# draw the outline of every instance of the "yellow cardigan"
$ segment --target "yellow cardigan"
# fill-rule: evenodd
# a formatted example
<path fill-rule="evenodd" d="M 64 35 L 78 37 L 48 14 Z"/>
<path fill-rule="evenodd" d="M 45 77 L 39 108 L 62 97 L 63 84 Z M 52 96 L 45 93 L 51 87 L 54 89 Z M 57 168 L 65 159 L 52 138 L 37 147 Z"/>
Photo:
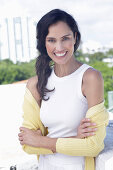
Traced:
<path fill-rule="evenodd" d="M 106 127 L 108 123 L 109 119 L 108 113 L 104 106 L 104 102 L 94 106 L 87 110 L 86 117 L 91 119 L 91 121 L 96 123 L 98 128 L 96 135 L 88 137 L 88 138 L 81 139 L 73 138 L 58 138 L 57 142 L 56 143 L 56 152 L 68 155 L 75 156 L 85 156 L 85 170 L 93 170 L 95 169 L 94 158 L 95 157 L 99 154 L 99 152 L 103 150 L 104 146 L 104 139 L 106 135 Z M 40 108 L 37 103 L 35 99 L 32 95 L 28 88 L 26 88 L 25 95 L 24 94 L 23 113 L 24 111 L 23 118 L 23 126 L 30 129 L 35 130 L 40 129 L 42 133 L 42 135 L 47 135 L 47 130 L 43 125 L 40 119 Z M 45 148 L 41 148 L 29 146 L 28 145 L 24 145 L 22 146 L 24 151 L 30 154 L 37 154 L 39 160 L 39 155 L 42 154 L 52 154 L 54 153 L 50 150 Z"/>

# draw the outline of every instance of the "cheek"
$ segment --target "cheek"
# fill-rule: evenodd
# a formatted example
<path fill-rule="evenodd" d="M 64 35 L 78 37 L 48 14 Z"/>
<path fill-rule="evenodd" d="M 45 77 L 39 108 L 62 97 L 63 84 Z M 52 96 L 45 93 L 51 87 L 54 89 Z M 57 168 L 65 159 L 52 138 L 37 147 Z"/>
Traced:
<path fill-rule="evenodd" d="M 47 44 L 46 43 L 46 47 L 47 53 L 51 53 L 53 51 L 53 47 L 51 45 Z"/>
<path fill-rule="evenodd" d="M 74 48 L 74 43 L 72 42 L 67 42 L 69 43 L 65 44 L 67 46 L 64 46 L 70 50 L 73 50 Z"/>

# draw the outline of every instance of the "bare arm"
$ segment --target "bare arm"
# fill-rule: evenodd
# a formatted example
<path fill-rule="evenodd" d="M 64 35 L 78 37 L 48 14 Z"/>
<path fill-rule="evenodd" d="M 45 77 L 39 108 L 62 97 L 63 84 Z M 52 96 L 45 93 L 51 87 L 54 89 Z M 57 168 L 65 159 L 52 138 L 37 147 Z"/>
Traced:
<path fill-rule="evenodd" d="M 97 104 L 101 103 L 104 99 L 104 84 L 102 76 L 100 72 L 94 69 L 88 69 L 84 75 L 83 78 L 83 88 L 82 88 L 84 96 L 86 96 L 88 103 L 88 108 L 89 108 Z"/>
<path fill-rule="evenodd" d="M 97 71 L 89 69 L 85 74 L 83 80 L 83 92 L 86 97 L 88 101 L 88 106 L 89 108 L 97 104 L 102 102 L 103 98 L 103 80 L 100 73 Z M 56 143 L 58 139 L 57 138 L 55 139 L 44 136 L 43 136 L 39 138 L 37 138 L 37 142 L 35 142 L 35 147 L 40 147 L 49 149 L 53 151 L 54 153 L 56 150 Z M 28 143 L 29 145 L 31 144 L 29 143 Z M 36 141 L 35 139 L 34 141 Z"/>
<path fill-rule="evenodd" d="M 28 80 L 28 81 L 26 86 L 32 94 L 32 95 L 38 104 L 40 108 L 41 103 L 40 94 L 39 94 L 37 89 L 36 86 L 38 82 L 38 77 L 36 76 L 32 77 Z"/>

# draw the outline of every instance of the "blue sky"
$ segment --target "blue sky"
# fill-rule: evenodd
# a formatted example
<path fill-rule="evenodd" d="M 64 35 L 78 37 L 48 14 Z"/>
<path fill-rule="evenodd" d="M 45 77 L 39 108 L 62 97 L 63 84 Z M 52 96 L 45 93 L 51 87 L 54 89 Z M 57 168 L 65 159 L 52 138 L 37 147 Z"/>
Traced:
<path fill-rule="evenodd" d="M 74 17 L 77 21 L 81 32 L 83 44 L 83 46 L 90 49 L 90 48 L 113 47 L 113 0 L 23 0 L 0 0 L 0 16 L 3 17 L 27 16 L 33 17 L 35 18 L 37 22 L 45 13 L 55 8 L 59 8 L 65 10 L 74 16 Z"/>

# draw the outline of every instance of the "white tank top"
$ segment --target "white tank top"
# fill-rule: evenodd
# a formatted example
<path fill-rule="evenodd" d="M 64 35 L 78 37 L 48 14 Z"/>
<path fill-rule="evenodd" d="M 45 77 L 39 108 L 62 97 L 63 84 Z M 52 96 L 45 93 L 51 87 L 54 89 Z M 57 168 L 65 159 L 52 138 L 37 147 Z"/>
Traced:
<path fill-rule="evenodd" d="M 83 75 L 86 70 L 92 66 L 86 65 L 88 64 L 83 64 L 75 71 L 69 75 L 62 77 L 57 77 L 54 71 L 53 67 L 52 72 L 49 78 L 48 77 L 47 89 L 55 89 L 54 91 L 47 93 L 47 97 L 51 97 L 46 101 L 42 101 L 41 107 L 40 110 L 40 118 L 45 127 L 48 127 L 48 132 L 49 132 L 47 136 L 53 138 L 68 137 L 77 135 L 77 127 L 79 126 L 80 122 L 85 116 L 88 109 L 87 99 L 83 96 L 81 89 L 82 85 L 82 81 Z M 61 159 L 61 161 L 65 163 L 65 162 L 84 163 L 84 157 L 70 156 L 62 154 L 56 153 L 54 155 L 54 160 Z M 44 155 L 47 157 L 53 157 L 53 155 Z"/>

